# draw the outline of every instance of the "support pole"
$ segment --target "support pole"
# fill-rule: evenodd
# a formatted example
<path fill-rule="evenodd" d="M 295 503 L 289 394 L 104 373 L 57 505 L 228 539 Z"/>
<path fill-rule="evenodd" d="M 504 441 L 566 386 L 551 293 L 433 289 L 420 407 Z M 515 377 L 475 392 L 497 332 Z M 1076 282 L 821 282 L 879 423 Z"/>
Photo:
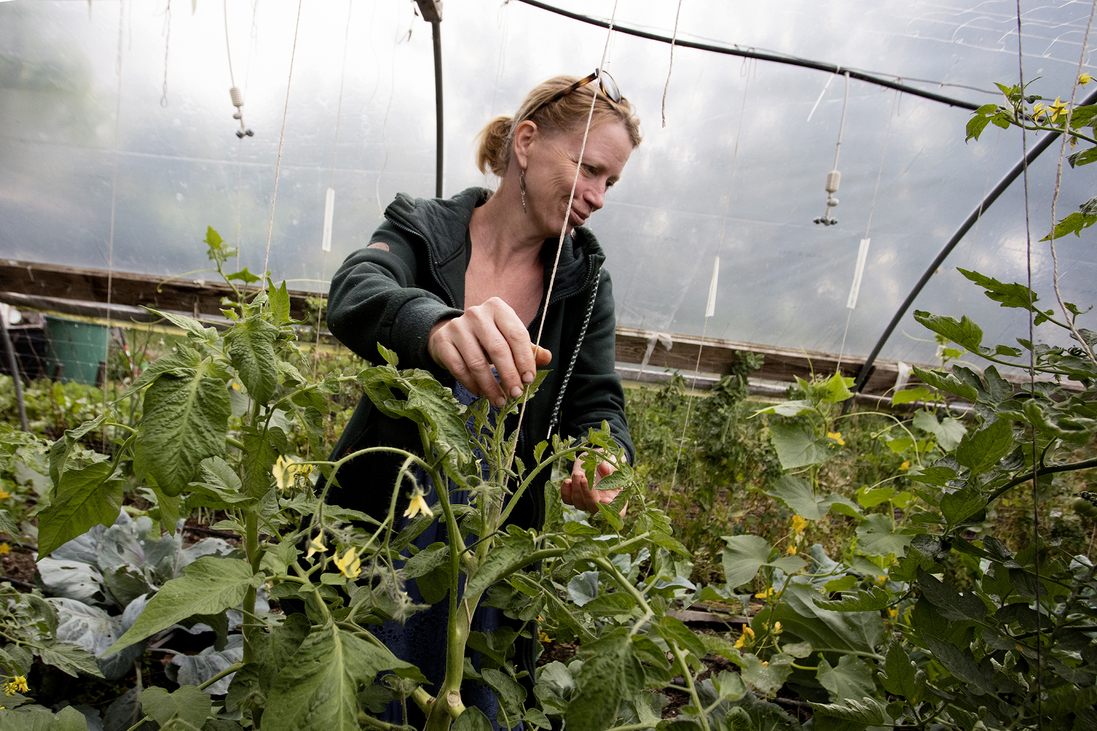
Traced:
<path fill-rule="evenodd" d="M 8 359 L 10 372 L 11 371 L 21 427 L 24 432 L 29 432 L 17 355 L 16 354 L 9 333 L 7 325 L 7 306 L 0 308 L 0 331 Z"/>
<path fill-rule="evenodd" d="M 434 61 L 436 104 L 436 186 L 435 195 L 440 199 L 443 195 L 443 155 L 444 151 L 442 63 L 440 30 L 441 16 L 441 2 L 437 0 L 417 0 L 423 19 L 431 23 Z"/>

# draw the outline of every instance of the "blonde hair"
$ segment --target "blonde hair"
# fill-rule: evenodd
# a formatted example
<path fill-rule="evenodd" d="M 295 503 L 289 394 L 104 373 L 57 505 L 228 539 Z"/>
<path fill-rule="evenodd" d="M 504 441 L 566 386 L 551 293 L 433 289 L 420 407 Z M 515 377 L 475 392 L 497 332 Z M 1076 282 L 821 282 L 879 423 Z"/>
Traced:
<path fill-rule="evenodd" d="M 500 116 L 493 119 L 482 129 L 477 138 L 476 164 L 482 173 L 491 172 L 502 179 L 508 167 L 512 152 L 513 132 L 520 122 L 530 119 L 548 133 L 577 131 L 584 129 L 598 82 L 585 84 L 552 103 L 544 103 L 576 82 L 578 78 L 564 75 L 548 79 L 531 90 L 513 117 Z M 634 149 L 642 140 L 638 118 L 632 105 L 623 96 L 619 102 L 612 102 L 602 92 L 598 94 L 591 123 L 593 127 L 608 122 L 616 121 L 624 125 Z"/>

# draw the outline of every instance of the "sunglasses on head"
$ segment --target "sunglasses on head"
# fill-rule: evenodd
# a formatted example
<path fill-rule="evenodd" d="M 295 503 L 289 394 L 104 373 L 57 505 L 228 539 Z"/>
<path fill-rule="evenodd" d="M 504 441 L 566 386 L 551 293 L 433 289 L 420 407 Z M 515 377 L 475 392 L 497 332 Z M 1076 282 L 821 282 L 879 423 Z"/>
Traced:
<path fill-rule="evenodd" d="M 597 80 L 599 84 L 599 89 L 604 96 L 614 103 L 620 103 L 622 99 L 621 92 L 612 77 L 605 71 L 594 70 L 594 72 L 568 86 L 534 108 L 527 117 L 527 119 L 532 117 L 543 108 L 563 98 L 581 87 Z"/>

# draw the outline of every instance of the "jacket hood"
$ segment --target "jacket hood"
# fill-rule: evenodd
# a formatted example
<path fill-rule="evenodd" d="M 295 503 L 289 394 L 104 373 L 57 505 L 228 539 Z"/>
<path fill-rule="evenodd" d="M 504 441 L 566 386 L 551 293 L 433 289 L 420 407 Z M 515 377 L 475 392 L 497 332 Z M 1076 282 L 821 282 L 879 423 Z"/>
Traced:
<path fill-rule="evenodd" d="M 396 225 L 418 235 L 429 248 L 435 261 L 443 268 L 459 257 L 462 271 L 464 267 L 464 242 L 474 209 L 487 201 L 493 193 L 485 188 L 471 187 L 448 199 L 428 198 L 413 198 L 400 192 L 385 211 L 385 217 Z M 588 287 L 605 261 L 605 255 L 594 235 L 585 227 L 577 227 L 564 240 L 551 301 L 572 295 Z M 546 285 L 552 272 L 558 238 L 545 239 L 542 253 L 546 274 Z"/>

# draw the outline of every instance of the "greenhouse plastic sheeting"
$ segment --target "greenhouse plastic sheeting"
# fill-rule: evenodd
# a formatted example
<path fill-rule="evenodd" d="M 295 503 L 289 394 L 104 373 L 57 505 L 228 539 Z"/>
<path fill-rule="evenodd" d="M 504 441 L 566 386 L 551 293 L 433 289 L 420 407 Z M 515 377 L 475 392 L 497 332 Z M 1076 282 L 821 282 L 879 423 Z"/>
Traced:
<path fill-rule="evenodd" d="M 0 255 L 10 259 L 169 276 L 209 277 L 202 240 L 209 225 L 240 248 L 240 265 L 261 272 L 269 248 L 269 269 L 295 288 L 322 290 L 343 257 L 365 244 L 396 191 L 431 197 L 435 187 L 435 105 L 431 30 L 408 0 L 302 3 L 276 2 L 13 2 L 0 4 Z M 513 0 L 446 2 L 441 25 L 445 118 L 444 193 L 492 183 L 473 166 L 474 137 L 490 116 L 512 112 L 527 89 L 555 73 L 584 74 L 605 63 L 643 119 L 645 138 L 591 226 L 607 250 L 621 325 L 811 350 L 865 356 L 935 254 L 1037 136 L 990 127 L 980 141 L 964 141 L 968 111 L 852 79 L 828 72 L 675 47 L 649 40 L 616 33 Z M 994 82 L 1017 83 L 1019 37 L 1031 93 L 1066 97 L 1076 76 L 1091 5 L 1077 2 L 1023 2 L 1019 35 L 1015 1 L 801 0 L 761 3 L 689 0 L 682 2 L 676 38 L 821 61 L 872 73 L 979 105 L 1001 100 Z M 934 275 L 914 307 L 979 321 L 993 343 L 1028 333 L 1024 313 L 1001 309 L 955 271 L 959 265 L 1007 281 L 1025 281 L 1028 260 L 1042 301 L 1052 301 L 1052 262 L 1046 242 L 1059 149 L 1057 143 L 1029 169 L 1028 192 L 1031 237 L 1026 237 L 1024 181 L 1018 180 L 987 213 Z M 557 0 L 557 7 L 671 37 L 679 4 L 663 0 Z M 1094 304 L 1093 233 L 1058 241 L 1060 285 L 1067 302 Z M 932 363 L 936 345 L 908 313 L 881 356 Z M 1093 195 L 1092 169 L 1066 167 L 1057 206 L 1060 219 Z M 826 179 L 841 131 L 837 226 L 813 224 L 826 210 Z M 872 241 L 856 308 L 846 309 L 860 241 Z M 336 189 L 331 253 L 320 251 L 327 187 Z M 255 134 L 239 140 L 228 89 L 233 83 L 244 92 L 243 121 Z M 704 317 L 715 256 L 722 262 L 713 317 Z"/>

